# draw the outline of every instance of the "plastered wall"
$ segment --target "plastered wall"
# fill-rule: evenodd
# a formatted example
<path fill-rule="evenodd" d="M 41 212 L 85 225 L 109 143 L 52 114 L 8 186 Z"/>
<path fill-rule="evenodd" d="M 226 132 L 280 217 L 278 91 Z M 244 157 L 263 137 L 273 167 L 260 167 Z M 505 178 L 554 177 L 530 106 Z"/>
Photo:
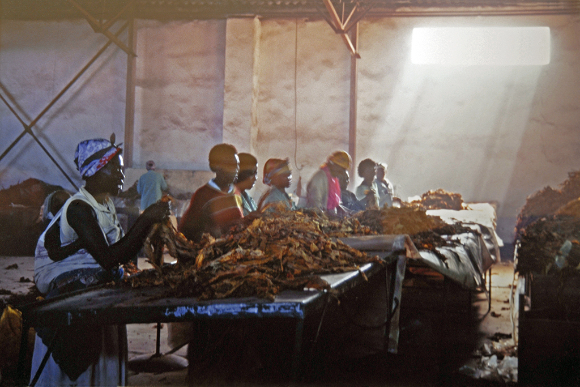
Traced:
<path fill-rule="evenodd" d="M 195 189 L 201 184 L 191 171 L 208 171 L 207 154 L 212 145 L 224 141 L 257 155 L 261 166 L 270 157 L 289 157 L 294 171 L 293 192 L 299 177 L 304 184 L 329 153 L 336 149 L 348 149 L 350 140 L 356 145 L 357 162 L 367 157 L 389 164 L 388 175 L 402 199 L 439 188 L 462 194 L 466 201 L 492 201 L 498 204 L 498 232 L 503 239 L 510 239 L 517 213 L 528 195 L 547 185 L 555 186 L 567 178 L 567 172 L 579 169 L 580 77 L 580 25 L 578 16 L 559 15 L 551 16 L 500 17 L 404 18 L 365 19 L 360 23 L 358 71 L 357 138 L 349 138 L 350 55 L 342 41 L 323 20 L 249 18 L 199 21 L 136 20 L 135 118 L 132 163 L 135 170 L 128 170 L 126 185 L 132 185 L 147 159 L 154 159 L 180 190 Z M 2 20 L 0 26 L 0 91 L 27 124 L 34 119 L 107 40 L 92 31 L 85 21 L 21 22 Z M 121 142 L 124 137 L 127 54 L 112 46 L 38 122 L 32 129 L 79 185 L 72 159 L 75 145 L 81 140 L 92 136 L 108 137 L 113 130 Z M 548 26 L 551 30 L 551 63 L 544 66 L 499 67 L 495 66 L 421 66 L 410 63 L 412 29 L 418 26 Z M 0 161 L 0 185 L 5 188 L 31 176 L 72 190 L 70 184 L 27 134 Z M 0 102 L 1 153 L 24 131 L 22 125 L 5 104 Z M 260 182 L 252 192 L 257 199 L 264 187 Z M 362 179 L 351 175 L 352 188 Z"/>

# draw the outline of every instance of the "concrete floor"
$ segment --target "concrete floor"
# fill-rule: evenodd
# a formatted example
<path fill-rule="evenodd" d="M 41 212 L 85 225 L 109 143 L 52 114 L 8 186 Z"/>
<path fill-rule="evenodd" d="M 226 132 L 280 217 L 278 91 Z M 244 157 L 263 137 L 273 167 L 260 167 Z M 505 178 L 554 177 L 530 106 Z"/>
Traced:
<path fill-rule="evenodd" d="M 454 350 L 464 338 L 459 338 L 463 327 L 453 328 L 445 333 L 452 344 L 443 348 L 436 356 L 420 344 L 417 348 L 401 348 L 405 343 L 405 325 L 401 326 L 400 351 L 402 355 L 380 354 L 336 366 L 327 370 L 325 377 L 314 382 L 304 382 L 298 383 L 283 381 L 278 382 L 227 380 L 228 385 L 244 386 L 255 385 L 299 385 L 390 386 L 416 386 L 455 385 L 460 386 L 503 385 L 512 383 L 499 381 L 495 377 L 493 381 L 480 377 L 491 372 L 481 372 L 483 356 L 486 348 L 492 348 L 494 344 L 490 337 L 496 334 L 512 334 L 509 299 L 513 281 L 513 262 L 495 264 L 492 268 L 492 297 L 491 310 L 487 314 L 488 304 L 485 294 L 473 295 L 472 306 L 475 313 L 476 342 L 470 344 L 469 348 L 475 349 L 472 353 L 460 358 L 458 362 L 440 361 L 446 357 L 453 358 L 459 351 Z M 0 257 L 0 288 L 19 294 L 28 293 L 33 275 L 33 257 Z M 156 353 L 157 324 L 135 324 L 127 326 L 129 345 L 129 360 Z M 177 371 L 165 372 L 138 372 L 130 371 L 128 381 L 130 386 L 187 386 L 187 369 Z M 167 324 L 161 324 L 160 354 L 166 353 L 171 350 L 167 343 Z M 221 385 L 225 380 L 219 381 L 205 381 L 200 385 Z M 186 346 L 175 353 L 176 356 L 186 357 Z M 427 357 L 415 356 L 416 352 L 430 352 Z M 142 258 L 138 266 L 143 269 L 148 267 Z M 514 340 L 501 342 L 509 346 Z"/>

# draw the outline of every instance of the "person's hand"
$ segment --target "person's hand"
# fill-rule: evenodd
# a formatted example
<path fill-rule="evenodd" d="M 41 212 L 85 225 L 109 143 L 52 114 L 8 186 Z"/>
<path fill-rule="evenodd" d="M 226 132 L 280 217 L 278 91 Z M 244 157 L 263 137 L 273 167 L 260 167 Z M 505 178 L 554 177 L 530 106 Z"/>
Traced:
<path fill-rule="evenodd" d="M 252 223 L 255 219 L 262 217 L 263 214 L 259 212 L 255 211 L 253 211 L 244 216 L 244 218 L 243 219 L 245 224 L 248 225 Z"/>
<path fill-rule="evenodd" d="M 150 206 L 139 216 L 151 223 L 157 223 L 162 222 L 170 216 L 171 212 L 170 206 L 170 202 L 164 201 L 158 201 Z"/>

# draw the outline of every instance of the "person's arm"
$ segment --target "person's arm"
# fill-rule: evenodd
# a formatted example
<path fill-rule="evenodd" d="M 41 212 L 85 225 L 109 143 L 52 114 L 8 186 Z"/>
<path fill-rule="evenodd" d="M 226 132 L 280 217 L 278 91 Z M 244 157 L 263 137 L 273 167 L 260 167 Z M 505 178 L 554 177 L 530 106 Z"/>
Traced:
<path fill-rule="evenodd" d="M 163 202 L 156 203 L 147 208 L 138 218 L 127 234 L 117 242 L 109 246 L 98 223 L 96 216 L 92 207 L 83 201 L 76 200 L 70 203 L 66 216 L 69 225 L 74 229 L 78 236 L 81 244 L 104 269 L 108 270 L 131 260 L 140 250 L 153 224 L 163 221 L 169 214 L 169 203 Z"/>

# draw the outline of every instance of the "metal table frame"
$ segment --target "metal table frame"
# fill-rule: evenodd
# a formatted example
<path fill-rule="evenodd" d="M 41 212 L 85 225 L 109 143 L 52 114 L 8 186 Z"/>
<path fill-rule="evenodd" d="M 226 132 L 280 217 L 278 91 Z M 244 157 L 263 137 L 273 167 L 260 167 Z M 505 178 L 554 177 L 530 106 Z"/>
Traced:
<path fill-rule="evenodd" d="M 327 292 L 312 290 L 297 291 L 287 290 L 282 292 L 272 301 L 255 298 L 246 298 L 198 301 L 194 298 L 158 298 L 160 288 L 97 287 L 64 295 L 32 304 L 22 308 L 23 326 L 18 369 L 23 384 L 29 385 L 24 374 L 27 344 L 27 332 L 30 327 L 46 326 L 56 328 L 89 322 L 100 324 L 127 324 L 192 321 L 204 319 L 289 318 L 295 320 L 295 326 L 291 370 L 292 378 L 297 379 L 300 375 L 302 358 L 305 354 L 304 345 L 304 330 L 306 319 L 316 318 L 319 332 L 326 309 L 335 297 L 329 297 Z M 383 252 L 384 256 L 391 256 L 390 262 L 366 264 L 357 271 L 320 276 L 331 285 L 333 293 L 338 296 L 347 292 L 365 281 L 365 275 L 368 279 L 384 271 L 387 284 L 387 300 L 391 300 L 395 307 L 400 303 L 400 286 L 397 300 L 395 296 L 397 286 L 403 280 L 396 278 L 402 271 L 396 268 L 405 262 L 405 256 L 391 255 L 391 252 Z M 394 335 L 398 338 L 398 320 L 388 332 L 390 338 Z M 396 312 L 396 308 L 388 308 L 386 319 L 389 327 L 392 315 Z M 37 377 L 43 371 L 40 366 Z M 387 269 L 388 265 L 396 270 Z M 389 332 L 396 328 L 396 333 Z"/>

